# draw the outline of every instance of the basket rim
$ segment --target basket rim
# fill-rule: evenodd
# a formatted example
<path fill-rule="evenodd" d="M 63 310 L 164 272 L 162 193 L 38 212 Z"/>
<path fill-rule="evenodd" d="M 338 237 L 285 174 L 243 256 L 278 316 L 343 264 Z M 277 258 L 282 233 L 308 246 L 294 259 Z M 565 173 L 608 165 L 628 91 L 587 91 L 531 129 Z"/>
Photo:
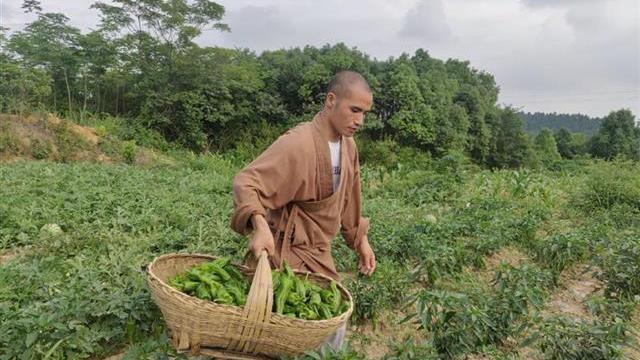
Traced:
<path fill-rule="evenodd" d="M 202 305 L 210 309 L 223 308 L 236 310 L 242 312 L 243 307 L 239 306 L 221 304 L 211 301 L 200 299 L 194 296 L 189 295 L 174 288 L 158 277 L 153 270 L 155 266 L 161 262 L 173 258 L 200 258 L 204 260 L 214 260 L 220 257 L 214 255 L 199 253 L 170 253 L 156 256 L 146 267 L 149 281 L 154 280 L 162 287 L 170 290 L 171 294 L 176 295 L 184 299 L 194 299 Z M 305 276 L 309 275 L 319 277 L 327 282 L 335 281 L 338 288 L 347 298 L 349 302 L 349 309 L 342 313 L 329 319 L 311 320 L 290 317 L 272 311 L 270 316 L 296 323 L 310 323 L 319 324 L 327 322 L 333 322 L 338 318 L 345 316 L 348 320 L 354 309 L 354 302 L 351 293 L 339 282 L 323 274 L 297 270 L 293 270 L 297 276 Z M 241 269 L 251 271 L 252 269 L 241 264 L 231 263 Z"/>

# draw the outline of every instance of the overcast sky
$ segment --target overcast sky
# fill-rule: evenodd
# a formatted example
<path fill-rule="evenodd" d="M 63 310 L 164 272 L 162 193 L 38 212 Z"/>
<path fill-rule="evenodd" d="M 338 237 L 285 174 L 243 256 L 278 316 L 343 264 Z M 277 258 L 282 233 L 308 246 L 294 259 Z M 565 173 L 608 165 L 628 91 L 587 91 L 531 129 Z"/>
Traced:
<path fill-rule="evenodd" d="M 470 61 L 473 67 L 492 73 L 501 89 L 499 103 L 514 105 L 527 111 L 583 113 L 593 116 L 602 116 L 613 110 L 628 108 L 640 117 L 640 0 L 368 0 L 219 0 L 226 9 L 224 21 L 232 28 L 230 33 L 207 32 L 198 40 L 201 45 L 250 48 L 258 51 L 308 45 L 321 46 L 327 43 L 343 42 L 379 59 L 399 56 L 402 52 L 412 53 L 418 48 L 426 49 L 434 58 L 456 58 Z M 92 1 L 42 0 L 44 11 L 64 12 L 74 25 L 86 30 L 98 24 L 98 14 L 89 8 Z M 19 29 L 35 17 L 21 13 L 21 0 L 0 0 L 2 25 L 14 30 Z"/>

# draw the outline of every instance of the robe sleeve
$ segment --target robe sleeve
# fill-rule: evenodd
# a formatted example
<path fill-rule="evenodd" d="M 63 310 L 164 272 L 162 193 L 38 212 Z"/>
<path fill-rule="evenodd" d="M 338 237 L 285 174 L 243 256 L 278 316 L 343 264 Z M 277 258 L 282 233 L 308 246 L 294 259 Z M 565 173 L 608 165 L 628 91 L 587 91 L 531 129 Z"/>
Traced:
<path fill-rule="evenodd" d="M 266 209 L 277 209 L 294 200 L 296 194 L 304 183 L 307 165 L 304 159 L 305 147 L 299 136 L 295 133 L 287 132 L 279 138 L 255 160 L 235 176 L 233 182 L 233 190 L 234 210 L 231 220 L 231 226 L 233 230 L 245 236 L 252 231 L 251 217 L 255 214 L 266 216 Z"/>
<path fill-rule="evenodd" d="M 353 182 L 347 191 L 345 205 L 342 216 L 341 225 L 343 238 L 346 240 L 347 246 L 353 250 L 357 249 L 363 237 L 367 234 L 369 227 L 369 220 L 361 216 L 361 192 L 360 173 L 358 156 L 356 151 Z"/>

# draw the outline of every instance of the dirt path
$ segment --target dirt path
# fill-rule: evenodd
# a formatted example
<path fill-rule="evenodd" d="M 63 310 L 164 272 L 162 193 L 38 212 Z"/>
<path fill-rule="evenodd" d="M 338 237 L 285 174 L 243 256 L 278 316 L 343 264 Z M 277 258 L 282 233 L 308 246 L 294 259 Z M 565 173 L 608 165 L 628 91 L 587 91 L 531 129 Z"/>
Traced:
<path fill-rule="evenodd" d="M 559 285 L 555 292 L 550 295 L 542 312 L 544 317 L 548 317 L 556 315 L 563 315 L 570 316 L 579 320 L 592 320 L 593 316 L 589 312 L 586 304 L 589 296 L 595 294 L 601 295 L 603 284 L 595 276 L 597 269 L 584 264 L 580 264 L 563 271 L 560 277 Z"/>

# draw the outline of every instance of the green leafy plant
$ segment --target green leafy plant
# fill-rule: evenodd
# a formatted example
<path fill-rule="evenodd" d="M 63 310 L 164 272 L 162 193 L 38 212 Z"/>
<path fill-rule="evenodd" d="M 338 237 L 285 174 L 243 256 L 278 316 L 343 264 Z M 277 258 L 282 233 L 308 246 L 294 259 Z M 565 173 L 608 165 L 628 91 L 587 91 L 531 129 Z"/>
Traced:
<path fill-rule="evenodd" d="M 539 346 L 546 359 L 551 360 L 591 360 L 622 359 L 622 350 L 626 335 L 626 325 L 620 321 L 605 323 L 577 321 L 563 317 L 556 317 L 545 322 L 540 329 L 540 339 Z"/>

